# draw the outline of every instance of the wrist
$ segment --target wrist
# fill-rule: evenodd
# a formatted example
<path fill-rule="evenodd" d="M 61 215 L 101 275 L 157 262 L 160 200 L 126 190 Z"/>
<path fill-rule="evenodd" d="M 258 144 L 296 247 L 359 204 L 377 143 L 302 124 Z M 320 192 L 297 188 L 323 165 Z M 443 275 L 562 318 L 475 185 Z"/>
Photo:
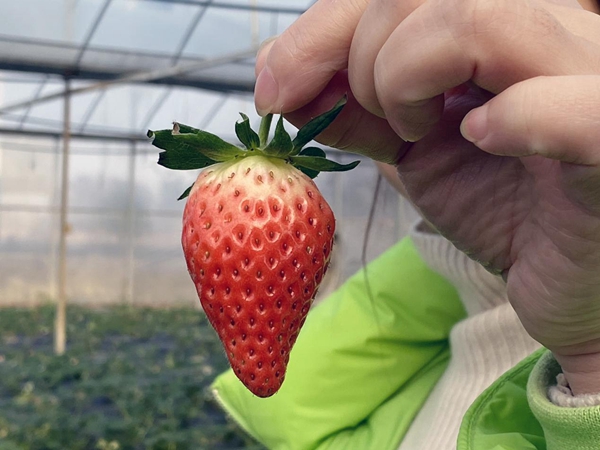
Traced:
<path fill-rule="evenodd" d="M 580 355 L 561 355 L 554 353 L 555 358 L 560 365 L 570 388 L 574 395 L 592 394 L 596 394 L 600 393 L 600 352 Z"/>

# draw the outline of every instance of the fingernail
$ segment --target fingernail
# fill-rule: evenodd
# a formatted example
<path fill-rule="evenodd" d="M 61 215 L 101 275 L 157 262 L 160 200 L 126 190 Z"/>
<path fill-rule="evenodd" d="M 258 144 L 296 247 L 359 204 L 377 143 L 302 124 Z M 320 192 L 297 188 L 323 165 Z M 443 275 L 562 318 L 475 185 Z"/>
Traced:
<path fill-rule="evenodd" d="M 464 118 L 461 124 L 460 129 L 462 136 L 467 140 L 474 143 L 482 141 L 488 135 L 488 108 L 484 105 L 469 112 Z"/>
<path fill-rule="evenodd" d="M 277 101 L 279 96 L 279 89 L 276 81 L 270 71 L 267 65 L 260 73 L 257 78 L 255 86 L 255 104 L 258 115 L 263 116 L 271 112 Z"/>
<path fill-rule="evenodd" d="M 260 56 L 261 53 L 266 46 L 267 48 L 267 45 L 274 41 L 278 38 L 278 35 L 276 35 L 267 38 L 261 42 L 258 48 L 257 52 L 257 56 Z"/>

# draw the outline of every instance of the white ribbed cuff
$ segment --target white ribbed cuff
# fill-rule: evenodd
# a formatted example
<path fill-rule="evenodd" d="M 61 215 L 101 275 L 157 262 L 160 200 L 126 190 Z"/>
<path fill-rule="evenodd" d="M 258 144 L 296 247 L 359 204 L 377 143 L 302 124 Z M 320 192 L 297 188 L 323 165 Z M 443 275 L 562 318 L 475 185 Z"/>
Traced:
<path fill-rule="evenodd" d="M 571 390 L 564 374 L 560 373 L 557 377 L 557 384 L 548 388 L 548 396 L 551 402 L 558 406 L 574 408 L 600 406 L 600 393 L 596 394 L 590 394 L 574 395 Z"/>

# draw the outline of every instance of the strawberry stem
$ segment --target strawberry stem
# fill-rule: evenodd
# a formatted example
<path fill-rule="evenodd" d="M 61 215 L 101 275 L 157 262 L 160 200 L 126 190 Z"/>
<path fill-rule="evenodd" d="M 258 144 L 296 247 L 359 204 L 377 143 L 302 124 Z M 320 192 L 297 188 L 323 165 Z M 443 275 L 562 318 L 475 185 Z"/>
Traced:
<path fill-rule="evenodd" d="M 260 148 L 264 148 L 267 144 L 270 129 L 273 116 L 272 114 L 266 114 L 261 120 L 259 130 L 259 134 Z"/>

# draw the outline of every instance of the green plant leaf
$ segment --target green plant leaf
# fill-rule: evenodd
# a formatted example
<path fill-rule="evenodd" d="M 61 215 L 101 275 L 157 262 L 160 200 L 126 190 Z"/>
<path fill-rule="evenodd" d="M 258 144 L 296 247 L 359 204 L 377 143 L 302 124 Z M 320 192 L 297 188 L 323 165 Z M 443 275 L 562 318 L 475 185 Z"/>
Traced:
<path fill-rule="evenodd" d="M 194 183 L 193 182 L 191 186 L 190 186 L 179 196 L 178 201 L 183 199 L 189 196 L 190 193 L 194 185 Z"/>
<path fill-rule="evenodd" d="M 245 114 L 241 113 L 242 121 L 236 122 L 235 127 L 235 131 L 238 138 L 246 147 L 248 149 L 254 149 L 259 148 L 260 142 L 258 134 L 251 128 L 249 118 Z"/>
<path fill-rule="evenodd" d="M 325 151 L 320 148 L 316 147 L 307 147 L 300 152 L 300 155 L 309 156 L 313 156 L 325 158 L 326 156 Z M 297 168 L 300 170 L 312 179 L 316 178 L 320 171 L 299 167 Z"/>
<path fill-rule="evenodd" d="M 297 167 L 298 171 L 299 170 L 312 179 L 316 178 L 320 172 L 315 170 L 308 169 L 301 167 Z"/>
<path fill-rule="evenodd" d="M 189 170 L 200 169 L 216 163 L 216 161 L 206 156 L 196 148 L 183 141 L 176 140 L 172 134 L 172 130 L 160 130 L 158 131 L 148 131 L 148 137 L 153 138 L 153 145 L 165 151 L 159 153 L 158 165 L 159 164 L 170 169 L 179 170 Z"/>
<path fill-rule="evenodd" d="M 300 153 L 302 147 L 312 140 L 332 123 L 339 114 L 347 102 L 347 96 L 345 96 L 337 102 L 332 109 L 312 119 L 299 130 L 293 141 L 293 149 L 292 154 L 296 155 Z"/>
<path fill-rule="evenodd" d="M 263 116 L 260 123 L 259 130 L 259 134 L 260 146 L 261 148 L 266 147 L 269 136 L 272 119 L 273 115 L 268 113 L 267 115 Z"/>
<path fill-rule="evenodd" d="M 202 131 L 198 129 L 178 122 L 174 124 L 175 127 L 175 124 L 179 127 L 179 133 L 185 134 L 190 133 L 196 133 Z"/>
<path fill-rule="evenodd" d="M 292 141 L 290 136 L 285 129 L 283 123 L 283 116 L 280 116 L 275 129 L 275 133 L 273 138 L 266 148 L 264 150 L 265 153 L 272 156 L 281 157 L 285 157 L 291 153 L 293 146 Z"/>
<path fill-rule="evenodd" d="M 294 166 L 300 168 L 308 169 L 321 172 L 322 171 L 332 172 L 337 171 L 346 171 L 351 170 L 357 166 L 361 161 L 356 161 L 344 165 L 327 159 L 322 157 L 300 155 L 298 156 L 291 156 L 289 159 Z"/>
<path fill-rule="evenodd" d="M 223 140 L 217 136 L 206 131 L 198 130 L 192 133 L 181 133 L 181 126 L 175 122 L 173 129 L 172 134 L 175 141 L 184 142 L 196 149 L 207 157 L 215 161 L 221 162 L 245 155 L 245 151 Z"/>
<path fill-rule="evenodd" d="M 326 154 L 324 150 L 322 148 L 314 147 L 307 147 L 300 152 L 300 155 L 309 156 L 315 156 L 323 158 L 326 158 Z"/>

